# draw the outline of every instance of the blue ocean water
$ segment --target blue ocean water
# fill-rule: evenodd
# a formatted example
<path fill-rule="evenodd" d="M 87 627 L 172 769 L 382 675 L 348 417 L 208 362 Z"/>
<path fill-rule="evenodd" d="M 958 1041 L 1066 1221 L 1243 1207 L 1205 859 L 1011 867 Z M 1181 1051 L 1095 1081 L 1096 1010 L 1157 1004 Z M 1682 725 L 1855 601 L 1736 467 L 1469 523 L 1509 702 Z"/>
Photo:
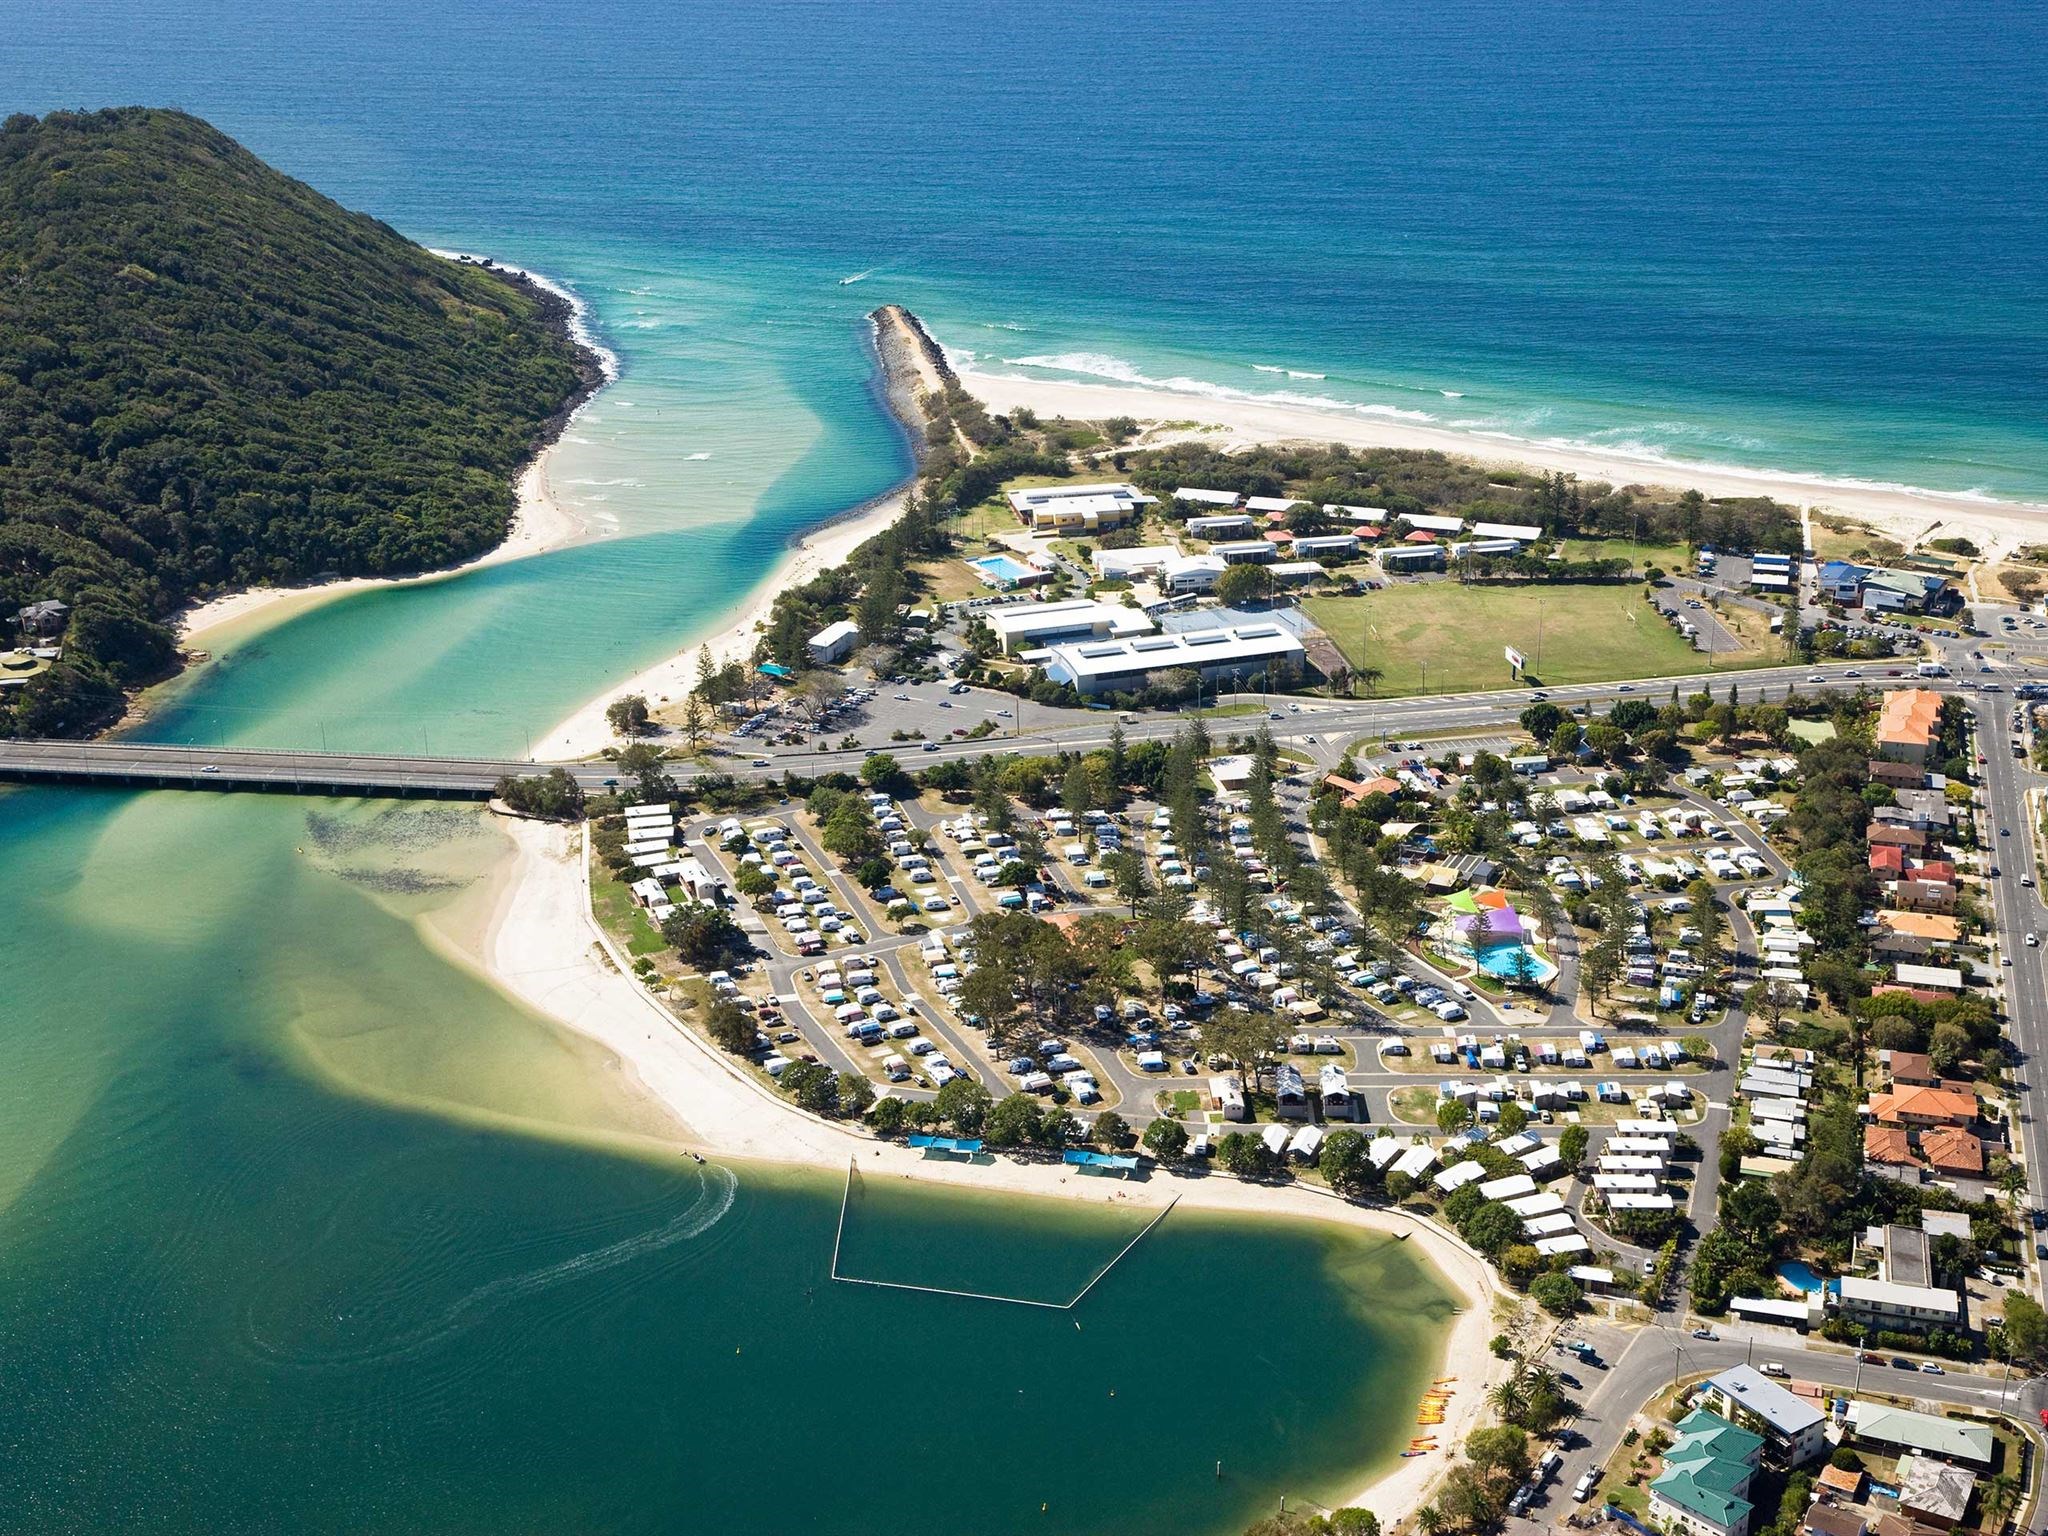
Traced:
<path fill-rule="evenodd" d="M 845 327 L 883 298 L 910 301 L 949 343 L 990 360 L 1049 359 L 1067 376 L 1138 377 L 1375 405 L 1457 425 L 1728 462 L 2025 498 L 2048 494 L 2048 7 L 1794 3 L 1517 5 L 1509 0 L 1390 0 L 1366 9 L 1307 0 L 997 6 L 980 3 L 541 4 L 539 0 L 103 1 L 61 8 L 10 3 L 4 92 L 11 108 L 167 102 L 204 114 L 280 165 L 417 236 L 529 261 L 588 288 L 628 365 L 707 381 L 766 349 L 781 379 L 754 382 L 778 408 L 855 361 L 849 348 L 777 352 L 769 333 L 791 322 Z M 694 287 L 690 313 L 659 328 L 634 328 L 631 274 Z"/>

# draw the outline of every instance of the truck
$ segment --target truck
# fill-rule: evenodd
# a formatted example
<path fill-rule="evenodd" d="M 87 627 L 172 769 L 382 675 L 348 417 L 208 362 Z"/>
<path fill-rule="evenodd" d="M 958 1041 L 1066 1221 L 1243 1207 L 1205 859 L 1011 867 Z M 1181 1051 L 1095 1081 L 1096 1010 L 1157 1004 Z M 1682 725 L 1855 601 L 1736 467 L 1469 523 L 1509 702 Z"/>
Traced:
<path fill-rule="evenodd" d="M 1921 661 L 1916 666 L 1916 675 L 1923 677 L 1945 677 L 1949 675 L 1948 670 L 1943 663 L 1932 661 Z"/>

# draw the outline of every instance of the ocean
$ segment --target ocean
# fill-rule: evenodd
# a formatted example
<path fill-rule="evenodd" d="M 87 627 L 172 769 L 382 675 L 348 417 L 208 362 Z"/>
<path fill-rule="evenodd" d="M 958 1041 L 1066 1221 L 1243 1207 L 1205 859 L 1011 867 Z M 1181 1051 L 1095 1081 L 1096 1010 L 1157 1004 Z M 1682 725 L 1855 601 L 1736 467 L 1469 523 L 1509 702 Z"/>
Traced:
<path fill-rule="evenodd" d="M 63 9 L 0 2 L 7 110 L 157 102 L 199 112 L 281 167 L 423 241 L 529 265 L 574 288 L 621 369 L 551 461 L 557 492 L 609 538 L 440 583 L 353 596 L 246 635 L 167 693 L 146 729 L 161 739 L 512 753 L 587 697 L 719 624 L 794 535 L 898 482 L 909 457 L 872 384 L 863 314 L 900 299 L 981 364 L 1073 376 L 1171 380 L 1704 459 L 2018 497 L 2046 493 L 2043 14 L 1910 8 L 1432 5 L 684 5 L 107 0 Z M 1328 1499 L 1399 1444 L 1385 1411 L 1431 1373 L 1449 1301 L 1399 1245 L 1277 1223 L 1171 1216 L 1071 1318 L 829 1283 L 836 1180 L 689 1164 L 604 1053 L 520 1009 L 450 957 L 433 924 L 477 895 L 501 847 L 472 812 L 354 802 L 6 791 L 0 803 L 0 1281 L 0 1531 L 782 1531 L 1231 1532 L 1286 1493 Z M 854 1251 L 869 1273 L 946 1284 L 998 1272 L 1053 1294 L 1124 1239 L 1116 1218 L 890 1191 L 864 1211 Z"/>

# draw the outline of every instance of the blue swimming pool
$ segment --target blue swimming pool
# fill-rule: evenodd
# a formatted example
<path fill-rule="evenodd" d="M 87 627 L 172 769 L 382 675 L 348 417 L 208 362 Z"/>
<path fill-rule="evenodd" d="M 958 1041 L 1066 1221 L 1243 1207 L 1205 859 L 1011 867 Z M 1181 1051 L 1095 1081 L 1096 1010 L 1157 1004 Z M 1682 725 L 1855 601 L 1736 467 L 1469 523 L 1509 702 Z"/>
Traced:
<path fill-rule="evenodd" d="M 1539 985 L 1547 984 L 1556 973 L 1556 967 L 1544 960 L 1527 944 L 1517 942 L 1484 947 L 1475 954 L 1474 960 L 1480 970 L 1502 979 L 1515 980 L 1521 973 L 1518 955 L 1527 955 L 1530 980 Z"/>
<path fill-rule="evenodd" d="M 1835 1289 L 1837 1282 L 1825 1280 L 1804 1263 L 1796 1260 L 1782 1262 L 1773 1267 L 1778 1277 L 1795 1288 L 1809 1295 L 1818 1294 Z"/>
<path fill-rule="evenodd" d="M 991 555 L 970 560 L 966 562 L 981 573 L 984 580 L 995 585 L 1013 585 L 1036 574 L 1033 569 L 1006 555 Z"/>

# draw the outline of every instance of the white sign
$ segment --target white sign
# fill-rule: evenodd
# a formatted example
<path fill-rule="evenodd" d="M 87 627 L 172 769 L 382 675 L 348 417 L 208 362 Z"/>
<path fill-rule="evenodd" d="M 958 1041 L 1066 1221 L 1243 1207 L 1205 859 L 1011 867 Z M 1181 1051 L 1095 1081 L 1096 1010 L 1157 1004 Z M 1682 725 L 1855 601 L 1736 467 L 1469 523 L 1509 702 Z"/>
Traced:
<path fill-rule="evenodd" d="M 1512 646 L 1504 647 L 1505 658 L 1512 670 L 1518 673 L 1524 671 L 1526 663 L 1523 654 Z"/>

